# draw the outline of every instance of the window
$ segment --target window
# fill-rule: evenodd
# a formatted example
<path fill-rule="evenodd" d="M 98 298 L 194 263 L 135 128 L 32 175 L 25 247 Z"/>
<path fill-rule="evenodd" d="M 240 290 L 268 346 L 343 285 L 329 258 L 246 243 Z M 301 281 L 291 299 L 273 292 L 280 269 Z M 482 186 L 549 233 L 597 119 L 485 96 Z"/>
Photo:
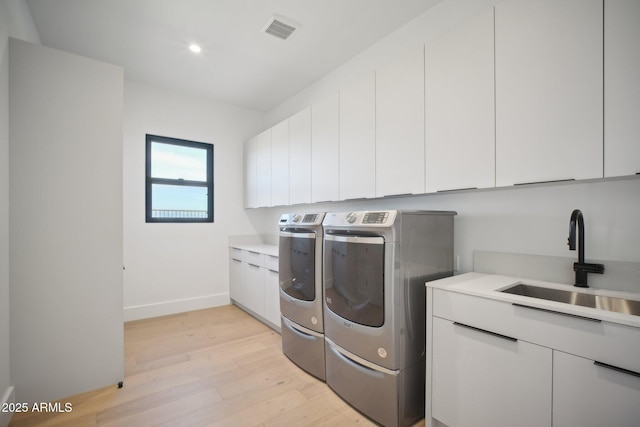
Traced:
<path fill-rule="evenodd" d="M 152 135 L 146 135 L 146 222 L 213 222 L 213 144 L 203 143 Z"/>

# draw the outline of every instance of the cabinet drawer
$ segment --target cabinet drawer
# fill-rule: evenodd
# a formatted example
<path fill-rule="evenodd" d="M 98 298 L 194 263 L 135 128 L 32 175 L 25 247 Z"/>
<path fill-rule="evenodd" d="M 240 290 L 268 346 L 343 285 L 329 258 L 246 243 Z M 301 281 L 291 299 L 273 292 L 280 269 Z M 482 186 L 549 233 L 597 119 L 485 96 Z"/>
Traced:
<path fill-rule="evenodd" d="M 250 264 L 257 266 L 263 266 L 263 257 L 264 255 L 258 252 L 250 251 L 245 251 L 244 256 L 244 261 L 245 261 Z"/>
<path fill-rule="evenodd" d="M 628 326 L 597 320 L 566 315 L 559 312 L 548 312 L 503 301 L 435 289 L 433 293 L 433 311 L 435 316 L 500 334 L 509 336 L 569 353 L 578 355 L 640 373 L 640 329 Z"/>
<path fill-rule="evenodd" d="M 279 271 L 279 260 L 278 256 L 270 255 L 266 255 L 265 253 L 264 258 L 264 266 L 268 269 L 276 272 Z"/>
<path fill-rule="evenodd" d="M 235 260 L 242 261 L 244 260 L 244 251 L 238 248 L 231 247 L 229 248 L 230 258 Z"/>

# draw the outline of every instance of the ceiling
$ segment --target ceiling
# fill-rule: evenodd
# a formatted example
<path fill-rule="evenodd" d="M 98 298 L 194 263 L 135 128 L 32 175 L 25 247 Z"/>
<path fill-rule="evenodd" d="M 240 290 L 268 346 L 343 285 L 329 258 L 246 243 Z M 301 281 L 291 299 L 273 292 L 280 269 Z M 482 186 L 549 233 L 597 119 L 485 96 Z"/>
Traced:
<path fill-rule="evenodd" d="M 209 98 L 220 102 L 263 111 L 269 111 L 388 34 L 399 28 L 441 0 L 26 0 L 43 45 L 122 66 L 127 79 L 143 82 Z M 261 32 L 275 14 L 294 23 L 299 27 L 288 40 L 282 40 Z M 189 52 L 188 45 L 196 43 L 203 47 L 200 55 Z"/>

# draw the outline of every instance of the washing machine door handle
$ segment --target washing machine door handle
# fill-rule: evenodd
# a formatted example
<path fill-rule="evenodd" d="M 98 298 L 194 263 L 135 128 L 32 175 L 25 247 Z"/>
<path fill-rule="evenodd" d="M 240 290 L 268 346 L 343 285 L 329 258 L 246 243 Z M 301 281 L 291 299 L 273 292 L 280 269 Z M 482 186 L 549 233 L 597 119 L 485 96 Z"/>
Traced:
<path fill-rule="evenodd" d="M 280 234 L 281 237 L 303 238 L 313 239 L 316 237 L 315 233 L 294 232 L 291 232 L 281 231 Z"/>
<path fill-rule="evenodd" d="M 343 235 L 335 235 L 327 234 L 324 238 L 328 241 L 344 242 L 348 243 L 365 244 L 384 244 L 384 238 L 377 236 L 373 237 L 369 236 L 363 236 L 351 235 L 347 236 Z"/>

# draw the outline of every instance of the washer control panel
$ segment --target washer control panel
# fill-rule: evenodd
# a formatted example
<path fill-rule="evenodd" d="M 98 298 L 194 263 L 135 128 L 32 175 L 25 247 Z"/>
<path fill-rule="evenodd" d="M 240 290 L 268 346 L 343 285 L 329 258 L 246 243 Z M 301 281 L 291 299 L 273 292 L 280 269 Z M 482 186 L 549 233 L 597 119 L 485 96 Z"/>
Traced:
<path fill-rule="evenodd" d="M 394 224 L 397 213 L 395 210 L 390 210 L 386 211 L 357 211 L 337 213 L 327 213 L 324 220 L 323 225 L 342 226 L 348 227 L 353 226 L 359 226 L 388 227 Z"/>
<path fill-rule="evenodd" d="M 280 225 L 321 225 L 325 215 L 324 213 L 293 213 L 291 214 L 282 214 L 278 223 Z"/>

